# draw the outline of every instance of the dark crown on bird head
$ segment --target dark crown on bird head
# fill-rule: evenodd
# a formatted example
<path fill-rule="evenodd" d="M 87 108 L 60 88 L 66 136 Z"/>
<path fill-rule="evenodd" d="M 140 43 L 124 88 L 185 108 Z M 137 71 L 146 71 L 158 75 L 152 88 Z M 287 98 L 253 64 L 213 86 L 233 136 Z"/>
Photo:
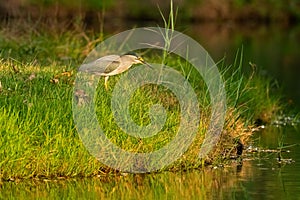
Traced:
<path fill-rule="evenodd" d="M 135 53 L 136 52 L 131 51 L 129 52 L 128 52 L 122 55 L 122 56 L 129 55 L 134 56 L 139 58 L 140 56 Z"/>

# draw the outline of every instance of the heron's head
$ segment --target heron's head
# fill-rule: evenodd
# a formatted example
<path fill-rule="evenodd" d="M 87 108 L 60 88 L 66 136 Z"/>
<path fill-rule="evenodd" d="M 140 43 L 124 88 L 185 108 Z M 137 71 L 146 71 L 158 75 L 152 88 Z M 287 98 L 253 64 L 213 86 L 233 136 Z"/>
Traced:
<path fill-rule="evenodd" d="M 127 61 L 132 63 L 133 64 L 145 64 L 150 67 L 152 67 L 147 63 L 145 62 L 143 58 L 139 56 L 135 53 L 134 52 L 130 52 L 130 53 L 125 54 L 121 56 L 121 58 Z"/>

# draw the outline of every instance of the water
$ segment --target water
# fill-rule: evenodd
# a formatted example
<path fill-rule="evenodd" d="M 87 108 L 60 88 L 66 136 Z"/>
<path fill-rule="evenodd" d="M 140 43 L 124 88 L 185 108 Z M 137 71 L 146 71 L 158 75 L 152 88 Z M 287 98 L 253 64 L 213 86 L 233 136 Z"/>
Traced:
<path fill-rule="evenodd" d="M 0 183 L 0 199 L 10 199 L 14 198 L 23 199 L 71 199 L 173 199 L 281 199 L 300 199 L 300 145 L 300 125 L 293 127 L 288 125 L 279 127 L 270 126 L 256 133 L 253 148 L 245 153 L 242 164 L 234 163 L 229 166 L 205 169 L 204 171 L 196 170 L 185 172 L 166 172 L 158 174 L 147 174 L 143 175 L 125 174 L 123 176 L 101 177 L 85 179 L 57 180 L 53 181 L 45 180 L 34 180 L 18 182 L 10 182 Z M 286 95 L 289 102 L 295 109 L 300 106 L 300 81 L 298 77 L 300 73 L 299 45 L 300 41 L 300 27 L 294 27 L 287 29 L 278 26 L 268 27 L 236 27 L 230 24 L 224 25 L 197 25 L 186 28 L 186 33 L 199 41 L 208 50 L 216 62 L 226 55 L 228 63 L 232 61 L 238 48 L 243 47 L 245 68 L 247 72 L 247 63 L 251 61 L 257 65 L 261 74 L 276 78 L 280 84 L 284 86 Z M 273 150 L 277 150 L 278 147 L 289 147 L 284 149 L 278 162 L 279 154 Z"/>
<path fill-rule="evenodd" d="M 261 75 L 274 78 L 278 81 L 279 85 L 284 87 L 284 92 L 287 98 L 293 106 L 300 108 L 300 81 L 299 77 L 300 73 L 300 50 L 299 46 L 300 42 L 300 26 L 287 27 L 278 25 L 262 26 L 249 25 L 238 26 L 229 23 L 220 25 L 210 24 L 200 24 L 191 26 L 186 29 L 186 33 L 197 40 L 210 54 L 215 61 L 216 62 L 225 57 L 228 64 L 233 62 L 237 51 L 243 49 L 244 56 L 243 61 L 243 67 L 245 71 L 251 70 L 249 62 L 256 64 L 258 70 Z"/>
<path fill-rule="evenodd" d="M 259 147 L 258 151 L 248 158 L 250 160 L 243 162 L 249 163 L 251 171 L 247 173 L 248 178 L 240 181 L 244 185 L 245 191 L 241 193 L 249 195 L 253 199 L 300 199 L 300 176 L 299 172 L 300 168 L 300 157 L 298 152 L 300 151 L 300 135 L 296 128 L 291 126 L 283 127 L 273 127 L 271 126 L 256 134 L 257 139 L 255 146 Z M 279 156 L 277 151 L 280 146 L 283 141 L 283 147 L 291 147 L 282 149 L 283 151 L 279 161 Z"/>

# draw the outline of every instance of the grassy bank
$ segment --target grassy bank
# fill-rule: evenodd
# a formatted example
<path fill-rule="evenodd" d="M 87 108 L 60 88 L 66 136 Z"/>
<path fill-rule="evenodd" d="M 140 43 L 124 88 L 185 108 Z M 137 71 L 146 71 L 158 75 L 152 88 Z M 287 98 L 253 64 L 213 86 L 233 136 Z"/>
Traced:
<path fill-rule="evenodd" d="M 67 24 L 68 29 L 57 28 L 51 32 L 44 31 L 41 25 L 15 26 L 5 25 L 0 32 L 0 113 L 0 180 L 11 180 L 27 178 L 86 177 L 114 173 L 115 171 L 103 165 L 87 152 L 78 135 L 72 117 L 72 100 L 74 80 L 78 67 L 90 50 L 102 40 L 102 34 L 85 32 L 80 23 Z M 199 146 L 202 142 L 210 119 L 210 101 L 204 82 L 191 70 L 191 66 L 179 59 L 175 59 L 171 56 L 166 58 L 169 66 L 171 66 L 189 79 L 192 86 L 195 90 L 201 107 L 201 121 L 197 138 L 183 157 L 163 170 L 181 171 L 196 168 L 200 168 L 205 164 L 218 164 L 226 162 L 233 156 L 237 157 L 237 147 L 240 143 L 247 144 L 255 121 L 269 122 L 272 116 L 280 109 L 279 98 L 271 95 L 271 80 L 267 80 L 257 76 L 255 66 L 242 63 L 242 53 L 238 53 L 236 60 L 231 66 L 224 66 L 223 61 L 219 64 L 226 86 L 228 106 L 225 127 L 220 140 L 215 148 L 204 162 L 197 160 Z M 109 79 L 110 88 L 107 93 L 103 86 L 103 79 L 99 82 L 98 92 L 98 113 L 104 113 L 110 123 L 103 122 L 107 136 L 125 149 L 145 152 L 160 148 L 170 141 L 178 129 L 179 107 L 177 100 L 171 92 L 155 85 L 142 88 L 134 94 L 132 117 L 140 124 L 146 124 L 149 120 L 146 107 L 159 103 L 165 106 L 168 114 L 167 124 L 160 135 L 152 140 L 139 140 L 126 136 L 114 122 L 110 110 L 109 104 L 112 93 L 112 88 L 119 78 L 118 76 Z M 159 54 L 144 54 L 145 59 L 149 62 L 157 63 L 161 62 Z M 244 75 L 242 71 L 243 66 L 253 68 L 253 73 L 248 76 Z"/>

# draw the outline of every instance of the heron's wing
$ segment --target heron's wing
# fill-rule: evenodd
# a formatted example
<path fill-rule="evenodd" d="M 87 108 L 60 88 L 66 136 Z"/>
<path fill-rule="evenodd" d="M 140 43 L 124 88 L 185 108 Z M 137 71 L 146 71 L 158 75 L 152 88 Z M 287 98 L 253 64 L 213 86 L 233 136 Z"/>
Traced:
<path fill-rule="evenodd" d="M 116 55 L 109 55 L 100 58 L 94 61 L 80 66 L 79 71 L 95 74 L 102 75 L 110 72 L 114 70 L 119 66 L 120 62 L 120 56 Z"/>

